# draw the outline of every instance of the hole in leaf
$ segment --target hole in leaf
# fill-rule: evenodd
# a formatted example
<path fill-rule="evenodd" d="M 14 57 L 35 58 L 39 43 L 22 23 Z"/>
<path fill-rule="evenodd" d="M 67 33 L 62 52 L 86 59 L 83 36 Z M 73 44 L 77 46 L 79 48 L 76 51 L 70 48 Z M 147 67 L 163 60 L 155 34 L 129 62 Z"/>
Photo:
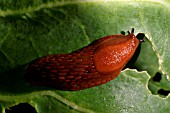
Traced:
<path fill-rule="evenodd" d="M 157 72 L 153 78 L 153 81 L 157 82 L 161 82 L 160 81 L 162 78 L 162 74 L 158 72 Z"/>
<path fill-rule="evenodd" d="M 170 91 L 164 90 L 165 89 L 161 89 L 157 91 L 159 92 L 158 93 L 161 95 L 167 96 L 170 92 Z"/>
<path fill-rule="evenodd" d="M 33 107 L 27 103 L 22 103 L 20 104 L 19 104 L 15 106 L 10 107 L 10 108 L 5 110 L 5 113 L 37 113 L 34 107 Z"/>

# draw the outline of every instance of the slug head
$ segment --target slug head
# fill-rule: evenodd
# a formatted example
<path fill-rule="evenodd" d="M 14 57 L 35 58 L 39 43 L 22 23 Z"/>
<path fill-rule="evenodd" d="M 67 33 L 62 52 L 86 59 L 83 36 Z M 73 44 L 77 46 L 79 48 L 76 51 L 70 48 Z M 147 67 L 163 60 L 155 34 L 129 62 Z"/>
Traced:
<path fill-rule="evenodd" d="M 97 71 L 103 74 L 110 74 L 112 73 L 121 71 L 128 62 L 132 57 L 141 41 L 143 41 L 142 39 L 138 39 L 133 33 L 134 33 L 134 29 L 132 29 L 132 33 L 128 32 L 128 34 L 127 36 L 123 35 L 113 35 L 105 37 L 101 40 L 105 40 L 98 44 L 98 46 L 95 51 L 94 56 L 94 64 L 96 68 Z"/>

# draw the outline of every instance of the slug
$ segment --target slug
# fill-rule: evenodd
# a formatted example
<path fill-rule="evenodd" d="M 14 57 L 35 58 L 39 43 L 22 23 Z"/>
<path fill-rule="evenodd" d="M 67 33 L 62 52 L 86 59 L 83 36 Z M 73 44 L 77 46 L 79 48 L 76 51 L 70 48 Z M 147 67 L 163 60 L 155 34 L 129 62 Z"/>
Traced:
<path fill-rule="evenodd" d="M 67 54 L 59 54 L 49 55 L 45 57 L 40 58 L 36 60 L 26 68 L 26 77 L 25 77 L 28 82 L 33 85 L 42 86 L 54 87 L 59 90 L 72 90 L 70 91 L 80 90 L 92 87 L 103 84 L 113 79 L 120 74 L 121 71 L 132 57 L 136 50 L 139 44 L 145 40 L 141 39 L 137 39 L 135 35 L 134 34 L 134 30 L 133 27 L 131 32 L 132 33 L 128 32 L 128 35 L 121 35 L 123 34 L 113 35 L 107 36 L 99 39 L 87 46 L 81 49 L 71 53 Z M 143 33 L 138 33 L 141 34 Z"/>

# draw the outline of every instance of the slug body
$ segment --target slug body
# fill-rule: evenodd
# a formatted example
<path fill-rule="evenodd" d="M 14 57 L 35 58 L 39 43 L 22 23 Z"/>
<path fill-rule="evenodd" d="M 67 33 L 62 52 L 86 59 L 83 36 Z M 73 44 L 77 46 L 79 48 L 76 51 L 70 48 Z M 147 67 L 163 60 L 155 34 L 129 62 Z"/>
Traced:
<path fill-rule="evenodd" d="M 55 87 L 56 89 L 63 90 L 79 90 L 103 84 L 113 79 L 117 76 L 118 76 L 121 71 L 127 63 L 131 58 L 136 50 L 140 42 L 133 33 L 133 29 L 132 28 L 132 32 L 125 36 L 126 35 L 114 35 L 108 36 L 101 38 L 88 46 L 74 52 L 67 54 L 60 54 L 50 55 L 39 59 L 34 61 L 34 62 L 27 67 L 26 72 L 26 79 L 30 84 L 35 85 Z"/>

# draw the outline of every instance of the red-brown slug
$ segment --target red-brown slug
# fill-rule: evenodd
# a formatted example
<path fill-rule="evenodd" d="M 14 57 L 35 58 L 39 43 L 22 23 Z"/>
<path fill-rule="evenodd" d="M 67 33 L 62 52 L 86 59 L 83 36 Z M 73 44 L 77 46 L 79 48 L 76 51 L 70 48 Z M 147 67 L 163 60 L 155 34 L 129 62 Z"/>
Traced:
<path fill-rule="evenodd" d="M 132 29 L 131 34 L 129 31 L 127 36 L 121 34 L 117 35 L 112 35 L 104 37 L 99 39 L 93 43 L 81 49 L 71 53 L 67 54 L 56 54 L 47 56 L 34 61 L 34 62 L 27 67 L 26 72 L 26 79 L 30 84 L 34 85 L 54 87 L 57 89 L 62 90 L 81 90 L 83 89 L 92 87 L 103 84 L 113 79 L 117 76 L 118 76 L 121 71 L 127 63 L 131 58 L 142 40 L 137 39 L 135 35 L 134 34 L 134 29 Z"/>

